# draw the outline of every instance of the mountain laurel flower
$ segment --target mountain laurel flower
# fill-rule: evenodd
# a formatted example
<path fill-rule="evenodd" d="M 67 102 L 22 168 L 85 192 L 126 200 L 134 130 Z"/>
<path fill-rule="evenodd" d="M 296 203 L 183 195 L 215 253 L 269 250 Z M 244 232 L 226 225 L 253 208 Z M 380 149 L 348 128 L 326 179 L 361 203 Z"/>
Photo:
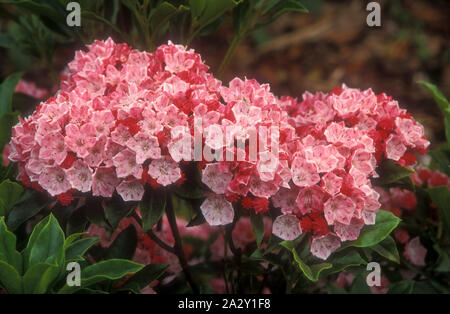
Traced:
<path fill-rule="evenodd" d="M 303 233 L 302 232 L 299 220 L 295 215 L 285 214 L 287 215 L 282 215 L 277 217 L 274 222 L 272 226 L 272 233 L 280 238 L 284 240 L 294 240 Z"/>
<path fill-rule="evenodd" d="M 224 225 L 228 224 L 232 222 L 234 217 L 234 210 L 231 203 L 226 200 L 225 196 L 221 195 L 212 195 L 207 197 L 200 207 L 201 210 L 205 219 L 209 224 L 213 226 L 218 225 Z"/>

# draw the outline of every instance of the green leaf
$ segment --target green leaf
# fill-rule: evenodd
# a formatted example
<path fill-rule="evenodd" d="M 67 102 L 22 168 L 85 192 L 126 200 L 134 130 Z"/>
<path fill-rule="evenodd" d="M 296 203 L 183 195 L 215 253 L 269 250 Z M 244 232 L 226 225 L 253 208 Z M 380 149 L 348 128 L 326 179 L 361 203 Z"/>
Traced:
<path fill-rule="evenodd" d="M 382 241 L 375 245 L 369 248 L 376 252 L 380 255 L 390 260 L 399 264 L 400 263 L 400 259 L 399 254 L 395 240 L 390 236 L 388 236 Z"/>
<path fill-rule="evenodd" d="M 60 272 L 62 265 L 57 265 L 46 263 L 38 263 L 29 268 L 25 274 L 23 278 L 23 283 L 24 293 L 38 294 L 42 294 L 47 292 L 50 286 L 57 278 Z"/>
<path fill-rule="evenodd" d="M 81 232 L 79 233 L 75 233 L 68 236 L 65 240 L 64 244 L 64 248 L 65 250 L 74 242 L 81 237 L 87 234 L 87 232 Z"/>
<path fill-rule="evenodd" d="M 299 244 L 303 239 L 303 235 L 294 240 L 284 240 L 278 243 L 278 245 L 280 245 L 290 250 L 297 247 Z"/>
<path fill-rule="evenodd" d="M 235 35 L 240 37 L 244 36 L 248 29 L 252 20 L 251 16 L 254 12 L 253 7 L 249 1 L 243 1 L 233 8 L 232 15 L 233 24 L 233 28 Z"/>
<path fill-rule="evenodd" d="M 349 267 L 353 267 L 368 264 L 360 255 L 356 250 L 352 250 L 335 254 L 333 258 L 328 261 L 332 264 L 332 268 L 326 269 L 323 273 L 324 276 L 331 274 L 340 272 Z"/>
<path fill-rule="evenodd" d="M 205 197 L 205 191 L 202 189 L 196 184 L 183 184 L 182 186 L 177 188 L 175 192 L 179 197 L 187 199 L 201 199 Z"/>
<path fill-rule="evenodd" d="M 15 88 L 24 72 L 17 72 L 8 76 L 0 85 L 0 116 L 6 113 L 12 113 L 12 96 L 14 92 Z"/>
<path fill-rule="evenodd" d="M 81 271 L 81 286 L 79 287 L 66 285 L 60 289 L 58 293 L 66 294 L 67 293 L 72 293 L 82 288 L 86 288 L 96 283 L 106 280 L 115 280 L 120 279 L 126 275 L 133 274 L 142 269 L 143 265 L 138 264 L 128 260 L 111 259 L 94 264 L 89 266 L 85 268 Z"/>
<path fill-rule="evenodd" d="M 160 195 L 159 196 L 152 193 L 146 192 L 144 197 L 140 204 L 140 208 L 142 217 L 142 227 L 144 232 L 146 232 L 152 228 L 159 220 L 163 215 L 165 209 L 166 203 L 166 199 Z"/>
<path fill-rule="evenodd" d="M 303 5 L 302 5 L 300 1 L 294 0 L 276 0 L 269 4 L 265 10 L 264 9 L 263 15 L 269 15 L 271 16 L 258 25 L 259 26 L 265 25 L 270 23 L 277 19 L 281 15 L 288 12 L 294 12 L 309 13 L 309 10 Z"/>
<path fill-rule="evenodd" d="M 8 226 L 10 230 L 15 230 L 23 223 L 32 217 L 40 212 L 47 204 L 47 200 L 41 198 L 43 197 L 36 192 L 31 190 L 26 190 L 25 192 L 17 203 L 12 209 L 9 214 L 6 221 Z"/>
<path fill-rule="evenodd" d="M 250 217 L 252 229 L 255 236 L 256 242 L 258 247 L 260 246 L 264 237 L 265 232 L 265 228 L 263 220 L 263 216 L 259 214 L 252 213 Z"/>
<path fill-rule="evenodd" d="M 138 294 L 146 287 L 163 275 L 169 266 L 168 264 L 149 264 L 127 280 L 124 285 L 119 290 L 127 290 L 131 291 L 136 294 Z"/>
<path fill-rule="evenodd" d="M 424 86 L 428 90 L 439 107 L 447 119 L 450 119 L 450 104 L 446 98 L 439 90 L 436 86 L 430 83 L 423 81 L 416 82 Z"/>
<path fill-rule="evenodd" d="M 66 262 L 69 261 L 83 261 L 84 259 L 83 257 L 86 252 L 89 248 L 95 244 L 100 241 L 99 238 L 84 238 L 79 240 L 78 240 L 67 246 L 65 254 L 65 258 Z"/>
<path fill-rule="evenodd" d="M 0 115 L 0 150 L 3 151 L 3 149 L 4 145 L 8 143 L 10 141 L 11 137 L 11 130 L 14 125 L 18 122 L 18 118 L 19 112 L 16 111 L 11 113 L 9 112 Z"/>
<path fill-rule="evenodd" d="M 0 217 L 0 261 L 3 261 L 8 264 L 15 268 L 20 275 L 23 271 L 22 256 L 16 249 L 16 236 L 12 232 L 8 231 L 6 225 L 4 221 L 4 217 Z"/>
<path fill-rule="evenodd" d="M 377 213 L 375 225 L 367 225 L 362 229 L 358 239 L 345 243 L 338 251 L 350 246 L 359 247 L 370 247 L 377 244 L 385 239 L 397 226 L 401 220 L 396 216 L 390 212 L 382 210 L 378 210 L 380 211 Z"/>
<path fill-rule="evenodd" d="M 120 221 L 134 211 L 136 207 L 136 202 L 126 202 L 122 200 L 119 196 L 115 195 L 112 199 L 106 202 L 105 216 L 107 220 L 115 230 L 119 225 Z M 96 224 L 101 225 L 97 222 L 93 222 Z"/>
<path fill-rule="evenodd" d="M 51 213 L 49 219 L 46 225 L 44 225 L 38 236 L 36 238 L 30 251 L 29 264 L 31 266 L 40 262 L 45 262 L 52 263 L 56 262 L 57 266 L 61 264 L 60 257 L 62 251 L 63 253 L 64 239 L 64 234 L 57 221 Z"/>
<path fill-rule="evenodd" d="M 401 180 L 410 176 L 414 172 L 408 168 L 402 166 L 391 160 L 386 160 L 381 163 L 377 169 L 377 173 L 379 174 L 379 178 L 373 180 L 375 185 L 387 185 L 395 183 Z"/>
<path fill-rule="evenodd" d="M 110 228 L 112 226 L 113 229 L 117 228 L 119 222 L 118 218 L 122 215 L 123 209 L 119 204 L 119 202 L 115 202 L 111 200 L 100 201 L 97 197 L 92 199 L 88 199 L 84 205 L 76 210 L 74 212 L 71 216 L 76 215 L 74 214 L 79 213 L 91 223 L 98 226 L 106 228 Z M 104 207 L 106 207 L 110 213 L 113 213 L 115 214 L 110 216 L 110 220 L 107 220 Z M 116 209 L 121 213 L 114 213 Z M 113 225 L 111 224 L 111 220 L 115 224 Z M 115 196 L 115 199 L 118 199 L 118 196 Z"/>
<path fill-rule="evenodd" d="M 26 247 L 22 252 L 24 267 L 25 270 L 28 269 L 31 250 L 34 246 L 35 243 L 43 228 L 48 224 L 50 217 L 51 216 L 46 217 L 36 224 L 28 240 L 27 246 Z"/>
<path fill-rule="evenodd" d="M 0 208 L 0 216 L 8 216 L 10 211 L 15 204 L 19 199 L 23 191 L 22 186 L 16 183 L 9 180 L 6 180 L 0 183 L 0 198 L 3 202 L 3 208 Z"/>
<path fill-rule="evenodd" d="M 328 295 L 329 294 L 347 294 L 347 291 L 344 289 L 336 285 L 332 284 L 328 284 L 326 287 Z"/>
<path fill-rule="evenodd" d="M 90 11 L 82 10 L 81 14 L 82 18 L 83 18 L 100 21 L 109 27 L 117 33 L 123 40 L 128 41 L 128 36 L 123 32 L 115 25 L 110 21 L 92 11 Z"/>
<path fill-rule="evenodd" d="M 450 248 L 441 248 L 437 242 L 433 246 L 434 250 L 439 254 L 438 258 L 436 262 L 436 267 L 435 265 L 434 271 L 438 272 L 442 272 L 446 273 L 450 272 Z"/>
<path fill-rule="evenodd" d="M 8 293 L 13 294 L 19 294 L 23 292 L 22 285 L 22 279 L 19 273 L 13 266 L 9 264 L 4 261 L 0 260 L 0 286 L 4 287 Z"/>
<path fill-rule="evenodd" d="M 430 83 L 422 81 L 418 81 L 418 83 L 426 87 L 426 88 L 430 93 L 435 101 L 438 105 L 444 115 L 445 132 L 447 141 L 447 146 L 450 147 L 450 104 L 446 98 L 439 90 L 436 86 Z"/>
<path fill-rule="evenodd" d="M 301 258 L 299 257 L 295 248 L 290 248 L 290 245 L 289 245 L 284 241 L 279 244 L 281 245 L 288 249 L 293 255 L 294 259 L 297 264 L 299 268 L 308 279 L 312 281 L 317 281 L 319 277 L 321 272 L 324 270 L 332 268 L 332 264 L 328 263 L 323 263 L 315 264 L 310 266 L 303 262 Z"/>
<path fill-rule="evenodd" d="M 88 223 L 87 217 L 84 213 L 83 207 L 82 207 L 73 211 L 70 215 L 67 221 L 66 226 L 66 234 L 70 235 L 74 234 L 81 233 L 85 230 Z"/>
<path fill-rule="evenodd" d="M 108 249 L 106 254 L 105 259 L 111 259 L 115 258 L 117 259 L 121 258 L 126 259 L 132 259 L 134 255 L 137 246 L 138 240 L 137 232 L 134 226 L 132 224 L 129 226 L 120 233 Z"/>
<path fill-rule="evenodd" d="M 279 249 L 280 249 L 280 238 L 277 237 L 271 234 L 265 251 L 268 253 L 275 251 Z"/>
<path fill-rule="evenodd" d="M 263 248 L 259 248 L 252 253 L 249 258 L 254 260 L 271 263 L 271 264 L 276 265 L 281 267 L 282 266 L 282 262 L 279 255 L 271 254 L 272 253 L 267 253 L 267 250 L 263 255 L 264 250 Z"/>
<path fill-rule="evenodd" d="M 438 187 L 428 188 L 427 191 L 431 199 L 436 205 L 438 208 L 440 217 L 444 227 L 448 235 L 450 235 L 450 189 L 446 186 L 442 186 Z"/>
<path fill-rule="evenodd" d="M 151 28 L 153 32 L 157 32 L 163 25 L 169 21 L 169 19 L 173 17 L 177 12 L 177 8 L 168 2 L 162 2 L 158 7 L 150 12 L 150 22 Z"/>
<path fill-rule="evenodd" d="M 410 280 L 404 280 L 406 281 L 401 281 L 393 283 L 392 282 L 389 286 L 388 294 L 408 294 L 412 293 L 414 286 L 414 281 Z"/>
<path fill-rule="evenodd" d="M 56 23 L 60 23 L 65 25 L 65 15 L 61 14 L 61 11 L 59 11 L 53 6 L 48 4 L 40 3 L 36 1 L 26 0 L 0 0 L 0 3 L 5 3 L 20 7 L 20 8 L 24 8 L 33 13 L 37 16 L 44 16 L 49 18 Z"/>
<path fill-rule="evenodd" d="M 189 0 L 189 6 L 193 17 L 198 17 L 202 14 L 206 4 L 207 0 Z"/>
<path fill-rule="evenodd" d="M 436 290 L 432 285 L 426 282 L 420 281 L 415 281 L 414 284 L 413 288 L 411 292 L 413 294 L 436 294 L 440 292 L 441 291 Z"/>
<path fill-rule="evenodd" d="M 193 201 L 191 200 L 178 197 L 178 195 L 172 192 L 171 197 L 172 205 L 175 211 L 175 214 L 181 218 L 188 220 L 192 219 L 192 217 L 198 212 L 196 212 L 192 203 Z"/>
<path fill-rule="evenodd" d="M 447 176 L 450 176 L 450 148 L 446 145 L 442 145 L 430 152 L 431 158 L 432 156 L 432 161 L 431 165 L 433 166 L 443 173 L 447 174 Z"/>
<path fill-rule="evenodd" d="M 198 21 L 201 27 L 202 28 L 208 25 L 213 22 L 221 16 L 227 11 L 235 6 L 241 2 L 241 0 L 224 0 L 220 1 L 207 1 L 202 15 L 199 17 Z"/>
<path fill-rule="evenodd" d="M 190 220 L 186 227 L 191 227 L 201 225 L 205 223 L 206 223 L 206 221 L 202 213 L 198 213 L 197 215 Z"/>
<path fill-rule="evenodd" d="M 358 275 L 353 281 L 351 286 L 350 289 L 350 293 L 353 294 L 371 294 L 371 292 L 370 288 L 367 284 L 366 279 L 364 275 Z"/>

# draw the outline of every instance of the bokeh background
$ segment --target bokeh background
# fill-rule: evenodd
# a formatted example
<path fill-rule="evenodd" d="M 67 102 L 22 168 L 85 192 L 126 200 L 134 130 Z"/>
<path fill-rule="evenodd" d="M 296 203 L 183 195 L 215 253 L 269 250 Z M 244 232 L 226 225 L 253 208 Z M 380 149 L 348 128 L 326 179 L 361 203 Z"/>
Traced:
<path fill-rule="evenodd" d="M 283 15 L 273 23 L 250 34 L 239 46 L 222 76 L 223 81 L 227 82 L 235 76 L 253 78 L 270 84 L 275 95 L 291 95 L 299 98 L 304 91 L 327 91 L 342 84 L 363 89 L 372 88 L 376 93 L 385 92 L 396 99 L 425 125 L 427 135 L 435 148 L 444 138 L 442 116 L 427 91 L 416 83 L 419 79 L 435 83 L 446 97 L 450 96 L 450 35 L 450 6 L 448 0 L 379 0 L 382 10 L 381 27 L 370 27 L 365 23 L 368 12 L 364 9 L 369 1 L 357 0 L 304 0 L 304 5 L 310 10 L 309 14 L 292 12 Z M 37 27 L 27 35 L 17 29 L 8 13 L 16 13 L 15 8 L 3 4 L 0 8 L 0 79 L 17 70 L 26 70 L 25 78 L 47 89 L 54 89 L 55 77 L 73 57 L 75 49 L 83 49 L 83 42 L 52 38 Z M 214 33 L 193 40 L 191 47 L 198 51 L 213 71 L 217 69 L 233 36 L 232 22 L 224 22 Z M 33 46 L 28 53 L 22 46 L 12 50 L 6 41 L 5 34 L 13 37 L 17 41 L 27 41 L 29 36 L 41 36 L 44 42 L 52 46 L 52 55 L 44 56 Z M 111 36 L 116 40 L 120 41 L 116 34 L 102 24 L 101 39 Z M 118 28 L 127 29 L 127 19 L 117 21 Z M 82 27 L 91 26 L 82 19 Z M 83 41 L 88 42 L 92 39 L 87 36 Z M 167 38 L 176 42 L 178 38 Z M 15 103 L 21 107 L 21 100 Z"/>
<path fill-rule="evenodd" d="M 376 93 L 385 92 L 399 101 L 400 105 L 411 111 L 412 115 L 424 124 L 433 145 L 444 140 L 442 116 L 427 91 L 415 82 L 421 80 L 430 81 L 437 85 L 446 97 L 450 98 L 450 1 L 416 0 L 390 0 L 378 1 L 382 9 L 381 20 L 381 27 L 370 27 L 365 23 L 368 12 L 364 9 L 369 1 L 353 0 L 311 0 L 305 2 L 311 13 L 307 14 L 288 13 L 263 30 L 257 30 L 247 41 L 240 45 L 224 76 L 225 82 L 235 76 L 254 78 L 262 82 L 270 83 L 272 90 L 278 95 L 290 95 L 300 97 L 304 91 L 328 91 L 344 83 L 349 86 L 363 89 L 372 88 Z M 213 39 L 195 43 L 194 47 L 204 55 L 208 63 L 213 67 L 220 62 L 220 56 L 224 54 L 219 49 L 232 37 L 232 29 L 223 28 L 223 33 Z"/>

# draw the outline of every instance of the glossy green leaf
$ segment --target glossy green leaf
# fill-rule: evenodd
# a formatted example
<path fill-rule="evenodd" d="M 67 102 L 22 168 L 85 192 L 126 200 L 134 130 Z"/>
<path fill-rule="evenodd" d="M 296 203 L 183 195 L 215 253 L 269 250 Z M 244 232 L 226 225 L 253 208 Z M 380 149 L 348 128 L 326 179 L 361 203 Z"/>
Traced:
<path fill-rule="evenodd" d="M 439 90 L 436 86 L 430 83 L 422 81 L 417 82 L 424 86 L 430 93 L 435 101 L 438 105 L 444 115 L 444 120 L 445 132 L 447 140 L 447 146 L 450 147 L 450 104 L 446 98 Z"/>
<path fill-rule="evenodd" d="M 117 33 L 122 39 L 127 41 L 128 40 L 128 36 L 118 28 L 115 24 L 101 16 L 92 11 L 90 11 L 82 10 L 81 14 L 82 18 L 83 18 L 100 21 L 109 27 Z"/>
<path fill-rule="evenodd" d="M 388 236 L 382 241 L 375 245 L 369 248 L 376 252 L 380 255 L 394 262 L 399 263 L 400 263 L 400 259 L 399 254 L 395 240 L 390 236 Z"/>
<path fill-rule="evenodd" d="M 47 216 L 36 224 L 28 240 L 28 242 L 26 247 L 22 252 L 24 267 L 25 270 L 28 269 L 31 252 L 31 250 L 34 246 L 34 245 L 42 230 L 48 223 L 51 216 Z"/>
<path fill-rule="evenodd" d="M 61 269 L 62 265 L 58 266 L 53 264 L 45 263 L 38 263 L 29 268 L 23 277 L 23 283 L 24 293 L 37 294 L 42 294 L 48 292 L 48 289 L 53 282 L 57 279 Z"/>
<path fill-rule="evenodd" d="M 251 21 L 251 15 L 254 14 L 253 5 L 252 7 L 250 1 L 243 1 L 233 8 L 232 14 L 234 34 L 241 37 L 244 36 L 250 25 Z"/>
<path fill-rule="evenodd" d="M 134 226 L 131 224 L 119 234 L 109 248 L 106 254 L 105 259 L 115 259 L 113 258 L 120 259 L 118 258 L 127 259 L 132 259 L 134 255 L 137 246 L 138 240 L 137 232 Z"/>
<path fill-rule="evenodd" d="M 47 200 L 43 198 L 37 192 L 30 190 L 26 190 L 16 204 L 12 209 L 9 214 L 6 221 L 9 229 L 14 230 L 20 226 L 23 223 L 40 212 L 47 204 Z"/>
<path fill-rule="evenodd" d="M 19 113 L 17 111 L 13 112 L 8 112 L 1 115 L 0 116 L 0 150 L 3 151 L 3 149 L 4 145 L 8 143 L 10 141 L 11 137 L 11 130 L 14 125 L 18 122 L 18 117 Z"/>
<path fill-rule="evenodd" d="M 33 13 L 37 16 L 44 16 L 50 19 L 56 23 L 60 23 L 65 25 L 66 20 L 65 19 L 65 15 L 58 11 L 54 6 L 50 5 L 40 2 L 29 0 L 0 0 L 0 3 L 13 4 L 11 5 L 17 6 L 21 8 L 27 9 L 29 11 Z"/>
<path fill-rule="evenodd" d="M 158 7 L 150 12 L 150 21 L 151 27 L 154 32 L 156 32 L 166 23 L 177 13 L 177 8 L 170 3 L 168 2 L 162 2 Z"/>
<path fill-rule="evenodd" d="M 371 290 L 369 286 L 367 284 L 365 276 L 362 274 L 361 274 L 357 276 L 356 277 L 353 281 L 350 288 L 350 294 L 371 294 Z"/>
<path fill-rule="evenodd" d="M 402 166 L 391 160 L 385 160 L 378 166 L 377 171 L 380 177 L 373 180 L 375 185 L 386 185 L 395 183 L 401 180 L 410 176 L 414 172 L 408 168 Z"/>
<path fill-rule="evenodd" d="M 394 282 L 396 283 L 391 283 L 389 286 L 388 294 L 408 294 L 412 293 L 414 286 L 414 281 L 410 280 L 403 280 L 405 281 Z"/>
<path fill-rule="evenodd" d="M 207 0 L 189 0 L 189 6 L 193 17 L 198 17 L 202 14 L 206 4 Z"/>
<path fill-rule="evenodd" d="M 206 223 L 206 221 L 202 213 L 198 213 L 197 215 L 190 220 L 186 227 L 190 227 L 202 225 L 202 224 Z"/>
<path fill-rule="evenodd" d="M 142 289 L 143 289 L 163 275 L 169 266 L 168 264 L 149 264 L 135 274 L 126 281 L 124 285 L 119 290 L 127 290 L 131 291 L 136 294 L 140 293 Z"/>
<path fill-rule="evenodd" d="M 446 186 L 442 186 L 438 187 L 428 188 L 427 191 L 431 199 L 436 205 L 438 208 L 440 217 L 446 231 L 449 236 L 450 234 L 450 189 Z"/>
<path fill-rule="evenodd" d="M 197 212 L 194 208 L 193 204 L 193 200 L 182 198 L 177 196 L 174 192 L 171 196 L 172 205 L 174 209 L 177 216 L 186 220 L 190 220 Z"/>
<path fill-rule="evenodd" d="M 23 191 L 23 187 L 17 183 L 6 180 L 0 183 L 0 199 L 3 203 L 3 209 L 0 208 L 0 216 L 8 216 L 10 211 L 19 199 Z"/>
<path fill-rule="evenodd" d="M 263 15 L 270 15 L 270 17 L 263 21 L 260 25 L 265 25 L 270 23 L 277 19 L 281 15 L 288 12 L 294 12 L 309 13 L 308 9 L 300 1 L 296 0 L 278 0 L 276 1 L 271 1 L 263 13 Z"/>
<path fill-rule="evenodd" d="M 396 216 L 390 212 L 382 210 L 378 210 L 380 211 L 377 213 L 375 225 L 367 225 L 362 229 L 358 238 L 353 241 L 345 242 L 339 250 L 343 249 L 350 246 L 359 247 L 370 247 L 377 244 L 385 239 L 397 226 L 401 220 Z"/>
<path fill-rule="evenodd" d="M 87 234 L 87 232 L 82 232 L 78 233 L 75 233 L 68 236 L 65 240 L 64 245 L 64 249 L 66 249 L 73 243 L 78 239 L 83 236 Z"/>
<path fill-rule="evenodd" d="M 166 204 L 165 197 L 152 193 L 146 192 L 144 197 L 140 204 L 140 208 L 142 217 L 142 223 L 143 231 L 146 232 L 152 228 L 159 220 L 163 216 Z"/>
<path fill-rule="evenodd" d="M 443 173 L 447 174 L 447 176 L 450 176 L 450 147 L 447 145 L 440 145 L 439 147 L 430 152 L 431 158 L 432 156 L 432 161 L 431 165 L 435 167 L 440 171 Z"/>
<path fill-rule="evenodd" d="M 435 271 L 437 272 L 448 273 L 450 272 L 450 248 L 446 247 L 444 248 L 440 247 L 438 243 L 435 243 L 433 246 L 434 250 L 438 253 L 438 257 L 434 270 Z"/>
<path fill-rule="evenodd" d="M 82 269 L 81 274 L 81 287 L 71 286 L 71 287 L 66 285 L 61 289 L 60 289 L 58 293 L 72 293 L 82 288 L 86 288 L 96 283 L 106 280 L 115 280 L 120 279 L 127 275 L 136 273 L 143 268 L 143 265 L 138 264 L 131 261 L 125 260 L 111 259 L 94 264 Z"/>
<path fill-rule="evenodd" d="M 328 295 L 329 294 L 347 294 L 347 291 L 344 289 L 336 285 L 332 284 L 328 284 L 326 287 Z"/>
<path fill-rule="evenodd" d="M 430 83 L 423 81 L 419 81 L 418 83 L 424 86 L 430 93 L 435 101 L 436 102 L 443 113 L 449 120 L 450 118 L 450 104 L 446 98 L 439 90 L 436 86 Z"/>
<path fill-rule="evenodd" d="M 441 291 L 436 290 L 432 285 L 427 282 L 419 281 L 415 281 L 414 284 L 413 288 L 411 292 L 413 294 L 437 294 Z"/>
<path fill-rule="evenodd" d="M 4 217 L 0 217 L 0 261 L 3 261 L 15 268 L 20 275 L 23 270 L 22 260 L 22 256 L 16 249 L 16 236 L 12 232 L 8 231 L 6 225 L 4 221 Z"/>
<path fill-rule="evenodd" d="M 250 217 L 252 229 L 255 236 L 256 242 L 258 247 L 260 246 L 264 237 L 265 232 L 265 228 L 263 220 L 263 216 L 259 214 L 254 214 L 253 212 Z"/>
<path fill-rule="evenodd" d="M 84 259 L 83 257 L 87 250 L 95 244 L 99 242 L 101 240 L 97 238 L 84 238 L 73 242 L 73 243 L 67 246 L 65 254 L 66 263 L 68 261 L 83 261 Z"/>
<path fill-rule="evenodd" d="M 114 229 L 118 227 L 121 220 L 126 217 L 135 210 L 137 203 L 135 202 L 127 202 L 123 201 L 120 197 L 116 195 L 110 200 L 106 202 L 105 216 L 104 216 Z M 99 225 L 99 222 L 93 222 Z M 101 215 L 100 210 L 99 213 Z"/>
<path fill-rule="evenodd" d="M 202 15 L 198 18 L 199 23 L 202 27 L 206 26 L 213 22 L 221 16 L 227 11 L 242 1 L 238 0 L 222 0 L 220 1 L 207 1 Z"/>
<path fill-rule="evenodd" d="M 338 253 L 334 255 L 332 259 L 328 261 L 332 264 L 332 268 L 324 270 L 322 274 L 327 275 L 340 272 L 344 270 L 349 267 L 353 267 L 368 264 L 360 255 L 356 250 L 346 250 L 348 251 Z"/>
<path fill-rule="evenodd" d="M 22 279 L 20 275 L 16 269 L 11 265 L 4 261 L 0 260 L 0 286 L 6 289 L 7 292 L 11 294 L 18 294 L 23 292 L 22 283 Z"/>
<path fill-rule="evenodd" d="M 12 96 L 14 92 L 15 88 L 23 74 L 23 72 L 17 72 L 8 76 L 0 85 L 0 116 L 6 113 L 11 113 L 12 111 Z"/>
<path fill-rule="evenodd" d="M 56 262 L 54 258 L 60 258 L 60 255 L 63 250 L 64 242 L 64 234 L 57 221 L 51 213 L 47 223 L 47 224 L 43 226 L 39 234 L 36 238 L 30 251 L 29 262 L 30 266 L 40 262 L 47 262 L 52 263 Z"/>
<path fill-rule="evenodd" d="M 299 257 L 295 248 L 290 248 L 284 241 L 279 244 L 281 245 L 288 249 L 293 255 L 294 259 L 297 264 L 299 268 L 306 277 L 307 278 L 312 281 L 316 281 L 319 279 L 320 273 L 324 270 L 332 268 L 332 264 L 328 263 L 321 263 L 312 265 L 308 265 Z"/>

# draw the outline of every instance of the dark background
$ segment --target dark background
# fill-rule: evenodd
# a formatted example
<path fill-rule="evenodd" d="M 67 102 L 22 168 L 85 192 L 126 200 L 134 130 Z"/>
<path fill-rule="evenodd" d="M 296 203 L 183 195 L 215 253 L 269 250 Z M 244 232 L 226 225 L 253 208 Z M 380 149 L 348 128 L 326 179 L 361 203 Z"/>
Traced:
<path fill-rule="evenodd" d="M 272 91 L 278 96 L 285 95 L 300 97 L 304 91 L 328 91 L 344 83 L 351 87 L 364 89 L 371 88 L 377 93 L 386 92 L 412 113 L 414 117 L 425 125 L 427 136 L 435 147 L 444 140 L 442 116 L 429 93 L 415 81 L 423 80 L 435 83 L 448 99 L 450 92 L 450 65 L 449 60 L 450 8 L 448 0 L 379 0 L 382 10 L 380 27 L 370 27 L 365 23 L 368 12 L 364 9 L 369 1 L 357 0 L 304 0 L 304 5 L 310 10 L 310 14 L 298 13 L 288 13 L 264 28 L 256 30 L 242 42 L 222 76 L 224 84 L 234 77 L 255 78 L 262 83 L 270 83 Z M 212 34 L 205 37 L 196 38 L 190 46 L 200 53 L 213 72 L 217 69 L 233 36 L 232 24 L 228 21 Z M 51 63 L 58 74 L 72 58 L 76 49 L 84 49 L 80 42 L 56 45 Z M 43 63 L 38 60 L 27 66 L 26 79 L 34 82 L 40 87 L 52 88 L 55 84 Z M 26 61 L 0 47 L 0 79 L 26 65 Z M 0 30 L 5 30 L 8 22 L 0 17 Z M 105 30 L 104 39 L 111 35 L 117 41 L 121 41 Z"/>

